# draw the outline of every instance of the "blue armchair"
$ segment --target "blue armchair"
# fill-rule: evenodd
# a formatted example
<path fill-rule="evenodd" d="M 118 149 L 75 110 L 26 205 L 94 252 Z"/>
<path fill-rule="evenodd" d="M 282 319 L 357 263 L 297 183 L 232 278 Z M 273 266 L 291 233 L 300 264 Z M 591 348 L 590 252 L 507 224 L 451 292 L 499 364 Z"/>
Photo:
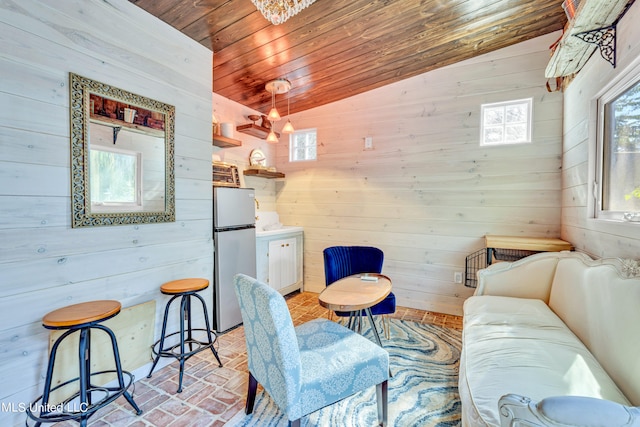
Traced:
<path fill-rule="evenodd" d="M 252 414 L 258 382 L 288 418 L 290 426 L 300 427 L 300 418 L 376 384 L 378 420 L 383 427 L 387 422 L 387 383 L 389 376 L 389 356 L 387 351 L 358 334 L 334 322 L 324 319 L 316 319 L 294 328 L 286 302 L 278 292 L 266 285 L 246 275 L 238 274 L 233 279 L 242 314 L 248 356 L 249 384 L 245 412 Z"/>
<path fill-rule="evenodd" d="M 384 253 L 379 249 L 374 247 L 360 246 L 333 246 L 323 250 L 324 257 L 325 277 L 326 287 L 338 280 L 354 274 L 365 273 L 381 273 L 384 259 Z M 372 315 L 386 315 L 395 313 L 396 309 L 396 298 L 392 291 L 385 299 L 372 307 L 371 308 Z M 351 314 L 347 312 L 335 312 L 339 316 L 345 317 Z M 385 325 L 385 335 L 389 340 L 389 325 Z"/>

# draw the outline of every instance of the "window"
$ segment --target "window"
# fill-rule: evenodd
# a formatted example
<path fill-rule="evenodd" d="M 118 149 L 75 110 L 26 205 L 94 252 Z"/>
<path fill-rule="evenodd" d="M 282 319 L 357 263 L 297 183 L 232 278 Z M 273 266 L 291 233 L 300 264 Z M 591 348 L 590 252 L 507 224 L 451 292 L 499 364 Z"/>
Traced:
<path fill-rule="evenodd" d="M 531 142 L 532 114 L 532 98 L 498 103 L 484 104 L 481 107 L 481 146 L 502 145 L 525 143 Z"/>
<path fill-rule="evenodd" d="M 290 149 L 289 158 L 290 162 L 317 160 L 316 129 L 307 129 L 305 130 L 296 131 L 290 135 L 290 143 L 289 145 Z"/>
<path fill-rule="evenodd" d="M 598 101 L 599 132 L 598 153 L 600 158 L 597 179 L 601 183 L 600 190 L 597 194 L 597 217 L 607 219 L 619 219 L 640 220 L 640 83 L 637 76 L 631 84 L 618 84 L 605 93 Z"/>
<path fill-rule="evenodd" d="M 138 152 L 111 148 L 105 146 L 93 145 L 90 152 L 90 191 L 91 207 L 94 212 L 104 212 L 116 209 L 120 210 L 124 206 L 135 209 L 142 208 L 141 196 L 142 190 L 141 171 L 142 155 Z"/>

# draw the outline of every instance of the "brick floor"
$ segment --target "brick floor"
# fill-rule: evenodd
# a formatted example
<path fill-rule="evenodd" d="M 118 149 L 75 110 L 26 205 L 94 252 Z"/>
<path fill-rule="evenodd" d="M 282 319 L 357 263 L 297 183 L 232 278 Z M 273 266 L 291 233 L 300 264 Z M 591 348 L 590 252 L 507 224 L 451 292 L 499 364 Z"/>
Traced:
<path fill-rule="evenodd" d="M 185 370 L 182 393 L 177 393 L 178 363 L 175 362 L 154 373 L 151 379 L 143 378 L 136 382 L 133 392 L 134 399 L 144 412 L 141 416 L 136 416 L 124 398 L 120 398 L 91 417 L 89 423 L 90 427 L 159 427 L 222 426 L 244 407 L 247 384 L 247 361 L 243 328 L 239 327 L 217 337 L 216 347 L 223 364 L 221 369 L 210 351 L 204 351 L 190 358 L 185 364 Z M 318 294 L 305 292 L 289 295 L 287 301 L 294 324 L 300 324 L 315 318 L 328 316 L 329 312 L 318 304 Z M 398 307 L 392 318 L 432 324 L 458 329 L 462 329 L 462 317 L 401 307 Z M 77 427 L 77 422 L 56 423 L 54 427 Z"/>

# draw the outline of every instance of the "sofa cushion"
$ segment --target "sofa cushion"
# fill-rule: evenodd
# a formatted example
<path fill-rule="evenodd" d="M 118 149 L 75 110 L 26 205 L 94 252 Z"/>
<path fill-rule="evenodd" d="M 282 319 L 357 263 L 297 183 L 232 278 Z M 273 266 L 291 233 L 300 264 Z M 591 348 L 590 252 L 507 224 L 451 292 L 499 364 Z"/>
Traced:
<path fill-rule="evenodd" d="M 460 381 L 461 394 L 468 395 L 465 403 L 473 407 L 468 409 L 475 414 L 469 417 L 491 426 L 499 426 L 498 401 L 504 394 L 513 393 L 527 396 L 536 401 L 552 396 L 573 395 L 600 398 L 628 405 L 628 401 L 597 361 L 582 343 L 564 324 L 542 300 L 485 295 L 471 297 L 464 303 L 463 352 Z"/>
<path fill-rule="evenodd" d="M 640 322 L 640 279 L 630 274 L 625 275 L 625 266 L 621 261 L 609 259 L 587 262 L 580 259 L 563 259 L 558 264 L 555 275 L 549 303 L 550 307 L 589 349 L 627 397 L 633 405 L 640 406 L 640 336 L 636 327 Z"/>

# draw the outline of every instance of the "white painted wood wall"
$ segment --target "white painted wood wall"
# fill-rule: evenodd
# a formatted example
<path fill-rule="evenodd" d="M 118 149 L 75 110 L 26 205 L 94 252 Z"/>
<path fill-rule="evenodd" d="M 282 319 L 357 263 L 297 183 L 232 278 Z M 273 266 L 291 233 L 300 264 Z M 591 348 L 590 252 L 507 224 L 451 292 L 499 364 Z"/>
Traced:
<path fill-rule="evenodd" d="M 596 130 L 597 122 L 595 102 L 604 88 L 625 74 L 626 69 L 640 61 L 640 3 L 635 2 L 617 26 L 617 65 L 616 70 L 596 52 L 566 89 L 564 97 L 563 154 L 562 237 L 571 241 L 577 249 L 596 257 L 605 257 L 640 258 L 640 224 L 595 220 L 593 213 L 594 201 L 592 197 L 593 182 L 595 178 Z"/>
<path fill-rule="evenodd" d="M 159 287 L 165 281 L 187 277 L 203 277 L 212 280 L 213 267 L 211 170 L 212 52 L 125 0 L 67 0 L 63 1 L 7 0 L 0 5 L 0 219 L 0 404 L 25 404 L 40 395 L 47 357 L 48 333 L 41 325 L 42 316 L 52 310 L 69 304 L 98 299 L 117 299 L 126 307 L 157 299 L 156 326 L 156 338 L 166 297 L 160 294 Z M 71 229 L 70 203 L 69 71 L 176 106 L 175 163 L 176 187 L 176 223 Z M 25 413 L 2 410 L 0 414 L 0 425 L 24 425 Z M 211 286 L 204 294 L 209 301 L 212 297 Z"/>
<path fill-rule="evenodd" d="M 562 94 L 546 92 L 544 72 L 549 56 L 548 46 L 560 36 L 558 32 L 486 55 L 292 116 L 292 122 L 296 129 L 317 128 L 318 158 L 317 162 L 289 163 L 287 141 L 282 139 L 277 148 L 277 168 L 286 174 L 285 183 L 276 185 L 277 208 L 282 224 L 304 226 L 304 281 L 306 290 L 319 291 L 324 288 L 323 249 L 333 245 L 371 245 L 380 247 L 385 252 L 384 273 L 392 278 L 398 305 L 460 315 L 463 302 L 473 291 L 454 281 L 454 272 L 463 272 L 466 255 L 482 248 L 484 234 L 558 237 L 560 233 Z M 480 104 L 529 97 L 534 99 L 533 144 L 485 148 L 479 147 Z M 374 150 L 363 151 L 365 136 L 373 137 Z"/>
<path fill-rule="evenodd" d="M 274 180 L 242 175 L 244 170 L 249 166 L 249 157 L 253 149 L 259 149 L 264 152 L 267 159 L 268 166 L 275 166 L 275 157 L 276 147 L 262 139 L 253 136 L 234 131 L 233 139 L 239 140 L 243 143 L 241 147 L 226 148 L 214 147 L 214 156 L 218 156 L 221 161 L 237 165 L 240 175 L 241 186 L 256 189 L 256 198 L 260 206 L 256 211 L 257 216 L 262 211 L 276 211 L 276 199 L 275 194 L 276 184 Z M 234 129 L 238 125 L 251 123 L 247 116 L 262 114 L 257 111 L 214 93 L 213 98 L 213 110 L 216 120 L 221 123 L 226 122 L 233 123 Z"/>

